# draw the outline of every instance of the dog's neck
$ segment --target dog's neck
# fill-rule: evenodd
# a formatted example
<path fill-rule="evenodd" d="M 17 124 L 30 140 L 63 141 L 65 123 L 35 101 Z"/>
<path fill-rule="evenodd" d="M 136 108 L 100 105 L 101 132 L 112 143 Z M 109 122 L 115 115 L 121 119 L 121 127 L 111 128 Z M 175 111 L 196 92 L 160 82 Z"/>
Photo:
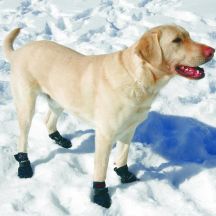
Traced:
<path fill-rule="evenodd" d="M 130 83 L 131 94 L 133 95 L 134 99 L 141 102 L 147 98 L 147 97 L 157 95 L 157 94 L 164 85 L 169 81 L 172 76 L 168 75 L 162 71 L 154 67 L 149 63 L 145 61 L 138 55 L 137 54 L 135 50 L 136 44 L 126 49 L 121 53 L 122 57 L 122 61 L 124 66 L 124 68 L 130 78 L 131 82 Z"/>

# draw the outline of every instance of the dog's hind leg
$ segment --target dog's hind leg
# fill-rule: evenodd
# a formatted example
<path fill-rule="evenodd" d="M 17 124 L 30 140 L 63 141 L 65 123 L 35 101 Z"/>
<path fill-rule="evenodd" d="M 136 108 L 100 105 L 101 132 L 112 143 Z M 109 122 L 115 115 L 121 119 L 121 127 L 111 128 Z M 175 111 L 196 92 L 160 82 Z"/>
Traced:
<path fill-rule="evenodd" d="M 30 162 L 28 158 L 27 152 L 27 148 L 28 136 L 31 123 L 35 108 L 35 103 L 37 95 L 36 91 L 35 84 L 30 82 L 26 80 L 21 76 L 19 74 L 19 81 L 13 74 L 11 78 L 11 83 L 13 98 L 15 103 L 20 131 L 19 141 L 18 146 L 18 152 L 15 156 L 14 154 L 15 159 L 19 162 L 18 175 L 21 178 L 27 178 L 32 177 L 33 173 Z"/>
<path fill-rule="evenodd" d="M 62 108 L 53 100 L 48 96 L 47 96 L 49 107 L 50 108 L 45 119 L 45 124 L 46 124 L 49 135 L 50 138 L 54 140 L 57 144 L 65 148 L 70 148 L 72 145 L 70 141 L 70 140 L 67 139 L 61 136 L 61 135 L 57 129 L 57 124 L 58 118 L 63 111 L 63 108 Z"/>
<path fill-rule="evenodd" d="M 57 132 L 57 122 L 59 117 L 63 111 L 63 107 L 62 109 L 52 98 L 49 97 L 51 96 L 46 95 L 46 97 L 49 107 L 49 109 L 45 118 L 45 123 L 49 134 L 51 134 L 55 132 L 56 130 Z"/>

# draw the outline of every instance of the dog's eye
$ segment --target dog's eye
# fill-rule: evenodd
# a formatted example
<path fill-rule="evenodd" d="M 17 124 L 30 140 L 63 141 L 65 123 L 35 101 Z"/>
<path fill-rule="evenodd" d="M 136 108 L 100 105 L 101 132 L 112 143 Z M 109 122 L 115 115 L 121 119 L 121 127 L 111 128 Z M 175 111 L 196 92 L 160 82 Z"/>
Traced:
<path fill-rule="evenodd" d="M 178 43 L 182 42 L 182 39 L 179 37 L 175 38 L 172 42 L 174 43 Z"/>

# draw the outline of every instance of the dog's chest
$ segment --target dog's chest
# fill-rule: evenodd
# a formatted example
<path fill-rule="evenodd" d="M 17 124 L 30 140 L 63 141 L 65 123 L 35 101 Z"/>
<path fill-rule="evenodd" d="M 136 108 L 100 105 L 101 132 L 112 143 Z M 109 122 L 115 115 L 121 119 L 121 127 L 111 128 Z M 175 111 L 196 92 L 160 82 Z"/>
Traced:
<path fill-rule="evenodd" d="M 150 101 L 150 99 L 143 104 L 134 108 L 134 111 L 132 115 L 132 119 L 133 121 L 137 121 L 137 123 L 139 123 L 143 121 L 146 117 L 148 114 L 149 110 L 150 110 L 153 99 L 153 97 Z"/>
<path fill-rule="evenodd" d="M 124 108 L 120 114 L 119 112 L 119 116 L 121 120 L 121 124 L 124 129 L 126 129 L 137 125 L 146 119 L 147 116 L 152 104 L 153 99 L 152 97 L 150 101 L 150 99 L 146 101 L 146 102 L 139 105 L 133 106 L 129 108 L 125 107 Z"/>

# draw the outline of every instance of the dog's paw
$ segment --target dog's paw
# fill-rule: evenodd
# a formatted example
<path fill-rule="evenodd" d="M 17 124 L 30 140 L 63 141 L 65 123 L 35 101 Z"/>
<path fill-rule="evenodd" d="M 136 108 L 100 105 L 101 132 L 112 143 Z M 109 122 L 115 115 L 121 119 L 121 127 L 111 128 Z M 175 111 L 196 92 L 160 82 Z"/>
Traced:
<path fill-rule="evenodd" d="M 121 181 L 123 184 L 127 183 L 131 183 L 136 181 L 140 181 L 139 180 L 134 174 L 129 171 L 127 165 L 124 166 L 119 168 L 115 167 L 114 170 L 121 179 Z"/>
<path fill-rule="evenodd" d="M 20 162 L 20 164 L 18 170 L 18 176 L 21 178 L 31 178 L 33 175 L 33 171 L 31 166 L 30 161 L 23 161 L 25 162 Z"/>
<path fill-rule="evenodd" d="M 21 152 L 17 153 L 19 154 L 14 155 L 14 159 L 15 158 L 18 163 L 19 161 L 18 176 L 21 178 L 31 178 L 33 176 L 33 172 L 30 161 L 29 161 L 27 153 Z"/>
<path fill-rule="evenodd" d="M 125 176 L 121 177 L 121 183 L 125 184 L 126 183 L 131 183 L 136 181 L 140 181 L 139 180 L 134 174 L 129 172 L 127 176 Z"/>
<path fill-rule="evenodd" d="M 108 188 L 95 188 L 94 191 L 93 202 L 105 208 L 109 208 L 111 205 L 111 199 L 108 192 Z"/>
<path fill-rule="evenodd" d="M 55 143 L 59 145 L 64 148 L 68 148 L 72 147 L 71 141 L 61 136 L 59 132 L 57 131 L 56 131 L 48 136 L 50 137 L 50 138 L 55 141 Z"/>

